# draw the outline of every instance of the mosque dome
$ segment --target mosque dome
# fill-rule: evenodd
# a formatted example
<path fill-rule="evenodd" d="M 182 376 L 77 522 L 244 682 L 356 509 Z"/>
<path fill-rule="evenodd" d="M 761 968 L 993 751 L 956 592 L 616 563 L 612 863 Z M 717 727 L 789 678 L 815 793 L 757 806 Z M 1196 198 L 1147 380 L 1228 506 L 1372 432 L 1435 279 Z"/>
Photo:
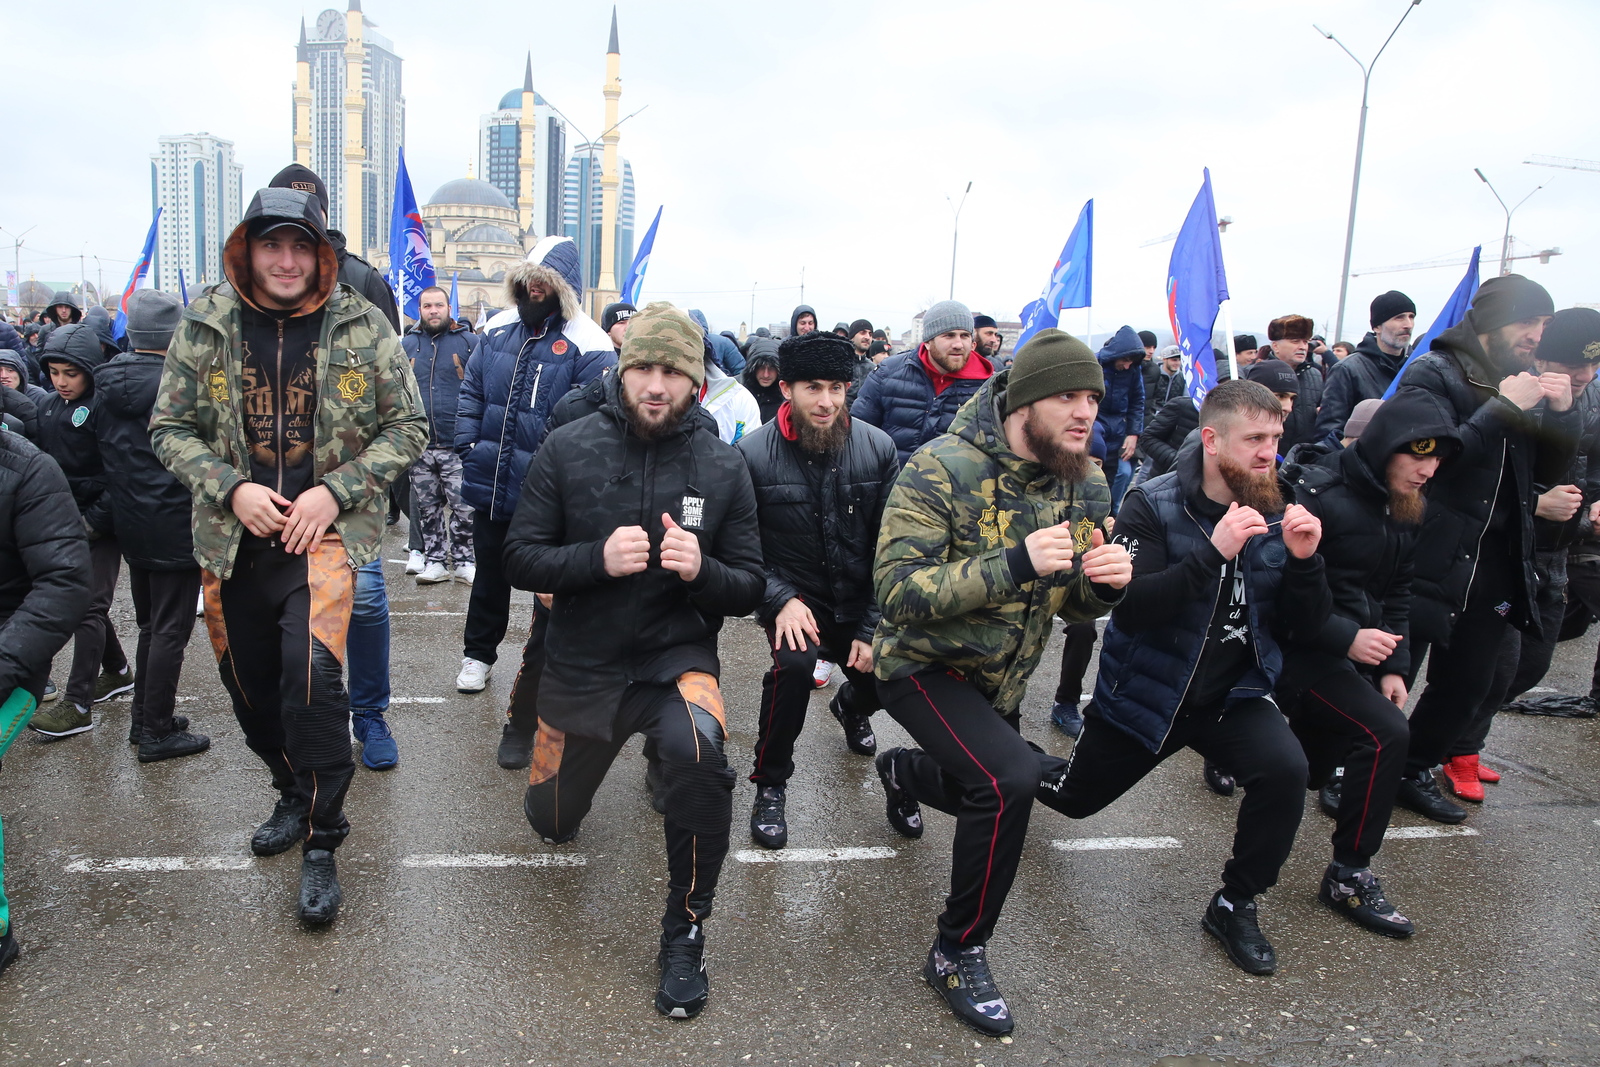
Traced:
<path fill-rule="evenodd" d="M 459 178 L 446 183 L 437 190 L 428 202 L 428 206 L 441 205 L 469 205 L 512 209 L 512 205 L 498 188 L 488 182 L 471 178 Z"/>
<path fill-rule="evenodd" d="M 507 92 L 501 99 L 498 106 L 498 110 L 520 110 L 523 89 L 516 88 Z M 542 106 L 546 103 L 540 95 L 535 93 L 534 98 L 535 104 Z"/>
<path fill-rule="evenodd" d="M 476 243 L 499 244 L 520 247 L 519 241 L 513 234 L 498 226 L 486 222 L 472 226 L 454 237 L 453 241 L 457 243 Z"/>

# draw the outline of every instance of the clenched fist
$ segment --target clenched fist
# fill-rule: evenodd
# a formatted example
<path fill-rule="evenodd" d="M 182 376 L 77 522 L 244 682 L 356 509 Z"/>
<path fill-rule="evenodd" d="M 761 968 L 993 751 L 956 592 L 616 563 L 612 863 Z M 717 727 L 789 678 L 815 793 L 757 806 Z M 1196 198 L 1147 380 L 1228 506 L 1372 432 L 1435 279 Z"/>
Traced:
<path fill-rule="evenodd" d="M 642 572 L 647 568 L 650 549 L 649 538 L 643 528 L 638 526 L 617 527 L 606 541 L 603 550 L 603 557 L 606 574 L 614 578 Z"/>

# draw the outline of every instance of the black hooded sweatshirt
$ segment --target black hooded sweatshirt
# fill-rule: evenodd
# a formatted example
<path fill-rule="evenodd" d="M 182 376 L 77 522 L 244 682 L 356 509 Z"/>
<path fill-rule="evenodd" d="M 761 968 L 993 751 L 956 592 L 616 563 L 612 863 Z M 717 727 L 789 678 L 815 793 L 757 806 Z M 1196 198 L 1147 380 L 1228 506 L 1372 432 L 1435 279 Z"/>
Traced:
<path fill-rule="evenodd" d="M 779 370 L 778 343 L 770 338 L 754 337 L 750 340 L 747 354 L 747 364 L 740 379 L 757 401 L 763 426 L 772 420 L 784 401 L 779 383 L 775 377 L 771 385 L 762 386 L 757 376 L 758 369 L 770 366 L 774 371 Z"/>
<path fill-rule="evenodd" d="M 93 417 L 96 401 L 93 372 L 106 361 L 98 333 L 88 324 L 77 323 L 54 330 L 42 359 L 46 367 L 53 363 L 64 363 L 82 371 L 86 379 L 84 393 L 69 402 L 53 391 L 39 410 L 39 446 L 60 464 L 91 538 L 113 533 L 112 513 L 105 495 L 106 479 L 95 434 Z"/>
<path fill-rule="evenodd" d="M 1352 355 L 1338 362 L 1329 372 L 1322 391 L 1316 423 L 1316 439 L 1332 434 L 1336 437 L 1342 436 L 1344 425 L 1357 404 L 1362 400 L 1381 398 L 1404 362 L 1405 354 L 1391 355 L 1383 352 L 1378 346 L 1375 334 L 1368 332 Z"/>
<path fill-rule="evenodd" d="M 1408 675 L 1410 664 L 1411 584 L 1419 526 L 1401 524 L 1391 516 L 1387 478 L 1389 457 L 1409 441 L 1431 438 L 1446 457 L 1459 448 L 1460 436 L 1445 402 L 1429 393 L 1403 393 L 1381 405 L 1355 446 L 1340 450 L 1299 449 L 1294 456 L 1311 456 L 1311 463 L 1285 463 L 1280 477 L 1292 488 L 1295 501 L 1308 508 L 1323 524 L 1319 547 L 1333 599 L 1333 612 L 1313 639 L 1286 643 L 1285 668 L 1278 685 L 1280 694 L 1296 694 L 1336 670 L 1351 670 L 1373 679 L 1389 674 Z M 1348 649 L 1360 628 L 1381 629 L 1403 637 L 1388 660 L 1374 668 L 1348 659 Z"/>
<path fill-rule="evenodd" d="M 598 740 L 609 740 L 620 699 L 631 682 L 669 685 L 686 670 L 720 674 L 716 642 L 724 617 L 749 615 L 761 602 L 765 589 L 754 491 L 744 462 L 691 412 L 676 431 L 657 441 L 646 441 L 631 431 L 614 388 L 597 412 L 557 428 L 547 436 L 532 460 L 505 542 L 504 565 L 507 578 L 517 588 L 555 594 L 539 698 L 540 719 L 558 730 Z M 641 526 L 653 546 L 648 570 L 616 579 L 606 574 L 603 557 L 604 542 L 621 526 Z M 665 531 L 663 512 L 698 538 L 703 556 L 700 572 L 692 582 L 660 566 L 659 551 Z"/>

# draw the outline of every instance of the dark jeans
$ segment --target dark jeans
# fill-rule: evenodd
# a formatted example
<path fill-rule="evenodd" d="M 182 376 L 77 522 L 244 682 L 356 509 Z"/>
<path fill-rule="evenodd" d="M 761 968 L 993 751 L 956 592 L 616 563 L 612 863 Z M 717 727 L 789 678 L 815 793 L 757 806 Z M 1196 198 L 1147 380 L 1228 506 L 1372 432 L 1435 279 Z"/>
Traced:
<path fill-rule="evenodd" d="M 390 669 L 391 627 L 382 558 L 361 567 L 356 573 L 349 629 L 347 662 L 349 701 L 352 715 L 360 716 L 381 715 L 390 704 Z"/>
<path fill-rule="evenodd" d="M 309 828 L 303 849 L 336 849 L 350 830 L 342 805 L 354 771 L 350 732 L 349 701 L 342 679 L 356 578 L 337 536 L 329 534 L 313 553 L 292 555 L 278 548 L 241 549 L 231 578 L 225 581 L 204 574 L 206 620 L 221 675 L 248 746 L 269 767 L 274 787 L 308 814 Z"/>
<path fill-rule="evenodd" d="M 470 594 L 464 636 L 464 656 L 489 664 L 496 663 L 499 647 L 508 629 L 511 587 L 503 569 L 504 544 L 510 523 L 489 520 L 482 511 L 473 515 L 473 540 L 476 557 L 476 571 Z"/>
<path fill-rule="evenodd" d="M 1221 872 L 1223 886 L 1239 897 L 1251 897 L 1273 886 L 1292 846 L 1303 811 L 1308 771 L 1306 756 L 1283 714 L 1269 699 L 1243 700 L 1223 709 L 1217 705 L 1181 708 L 1161 750 L 1153 754 L 1143 743 L 1100 717 L 1093 704 L 1063 774 L 1041 782 L 1040 801 L 1077 820 L 1093 815 L 1112 803 L 1172 754 L 1188 746 L 1235 778 L 1245 794 L 1238 813 L 1232 855 Z"/>
<path fill-rule="evenodd" d="M 920 803 L 956 817 L 949 894 L 937 925 L 942 936 L 954 944 L 984 945 L 992 933 L 1016 875 L 1036 794 L 1042 799 L 1041 778 L 1063 774 L 1067 762 L 1034 749 L 970 682 L 951 671 L 933 668 L 902 679 L 878 683 L 887 711 L 922 747 L 904 751 L 894 763 L 897 784 Z"/>
<path fill-rule="evenodd" d="M 186 651 L 195 623 L 194 605 L 201 586 L 201 572 L 198 566 L 179 570 L 149 570 L 129 562 L 130 587 L 139 629 L 135 660 L 136 674 L 131 716 L 133 732 L 157 740 L 171 733 L 176 694 Z"/>
<path fill-rule="evenodd" d="M 1093 660 L 1097 634 L 1095 622 L 1081 622 L 1068 625 L 1064 631 L 1066 639 L 1063 646 L 1060 676 L 1053 703 L 1077 707 L 1084 692 L 1083 686 L 1089 665 Z"/>
<path fill-rule="evenodd" d="M 710 916 L 721 869 L 729 846 L 734 773 L 727 763 L 725 715 L 716 678 L 696 671 L 679 676 L 676 687 L 635 683 L 623 693 L 609 742 L 566 734 L 540 722 L 537 732 L 523 810 L 537 833 L 553 843 L 572 839 L 590 809 L 594 795 L 625 742 L 635 733 L 643 733 L 659 754 L 666 792 L 665 834 L 668 865 L 668 895 L 662 924 L 665 938 L 680 937 Z"/>
<path fill-rule="evenodd" d="M 1482 751 L 1496 714 L 1504 704 L 1519 697 L 1543 679 L 1552 661 L 1566 607 L 1567 582 L 1553 583 L 1544 566 L 1538 568 L 1541 583 L 1537 598 L 1539 606 L 1543 635 L 1537 639 L 1508 626 L 1505 631 L 1489 692 L 1477 708 L 1464 730 L 1448 751 L 1448 756 L 1474 755 Z"/>
<path fill-rule="evenodd" d="M 127 668 L 128 661 L 107 613 L 113 600 L 121 564 L 120 545 L 114 537 L 102 537 L 90 542 L 90 598 L 88 608 L 75 633 L 72 664 L 65 696 L 71 702 L 86 710 L 92 705 L 95 685 L 100 672 L 119 673 Z"/>
<path fill-rule="evenodd" d="M 814 612 L 822 644 L 806 641 L 805 648 L 796 652 L 785 642 L 781 648 L 772 649 L 776 630 L 772 624 L 763 624 L 773 665 L 763 676 L 757 740 L 754 752 L 754 768 L 749 780 L 760 786 L 784 787 L 794 771 L 793 750 L 804 725 L 811 695 L 816 688 L 812 674 L 819 657 L 838 664 L 846 677 L 837 694 L 841 707 L 850 714 L 868 716 L 880 708 L 875 678 L 846 665 L 860 620 L 835 623 Z"/>
<path fill-rule="evenodd" d="M 1332 838 L 1334 862 L 1343 866 L 1365 868 L 1381 847 L 1405 764 L 1409 733 L 1404 711 L 1382 696 L 1369 680 L 1352 670 L 1336 670 L 1321 678 L 1288 706 L 1290 723 L 1303 748 L 1309 767 L 1308 788 L 1319 789 L 1337 765 L 1344 766 L 1342 794 Z"/>
<path fill-rule="evenodd" d="M 1429 651 L 1427 684 L 1410 717 L 1410 738 L 1406 772 L 1413 777 L 1443 761 L 1473 721 L 1476 712 L 1490 694 L 1502 642 L 1508 630 L 1507 617 L 1499 609 L 1512 598 L 1514 568 L 1520 568 L 1503 545 L 1485 538 L 1478 568 L 1464 608 L 1453 626 L 1448 647 L 1433 646 Z M 1413 647 L 1414 663 L 1421 658 L 1423 648 Z"/>

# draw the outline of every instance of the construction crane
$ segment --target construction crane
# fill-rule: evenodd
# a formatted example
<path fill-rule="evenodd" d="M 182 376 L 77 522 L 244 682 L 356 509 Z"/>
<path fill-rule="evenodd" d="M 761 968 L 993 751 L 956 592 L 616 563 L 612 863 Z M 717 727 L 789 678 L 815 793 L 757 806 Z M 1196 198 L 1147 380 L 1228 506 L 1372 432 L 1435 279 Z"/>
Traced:
<path fill-rule="evenodd" d="M 1539 155 L 1533 155 L 1523 161 L 1525 165 L 1533 165 L 1559 169 L 1593 172 L 1600 172 L 1600 161 L 1585 160 Z"/>
<path fill-rule="evenodd" d="M 1461 252 L 1432 260 L 1354 271 L 1352 277 L 1367 275 L 1458 266 L 1464 266 L 1470 262 L 1470 252 Z M 1541 264 L 1548 264 L 1551 258 L 1562 254 L 1560 247 L 1552 247 L 1530 251 L 1519 251 L 1517 246 L 1522 243 L 1512 236 L 1508 261 L 1537 259 Z M 1527 245 L 1523 244 L 1522 248 L 1527 249 Z"/>

